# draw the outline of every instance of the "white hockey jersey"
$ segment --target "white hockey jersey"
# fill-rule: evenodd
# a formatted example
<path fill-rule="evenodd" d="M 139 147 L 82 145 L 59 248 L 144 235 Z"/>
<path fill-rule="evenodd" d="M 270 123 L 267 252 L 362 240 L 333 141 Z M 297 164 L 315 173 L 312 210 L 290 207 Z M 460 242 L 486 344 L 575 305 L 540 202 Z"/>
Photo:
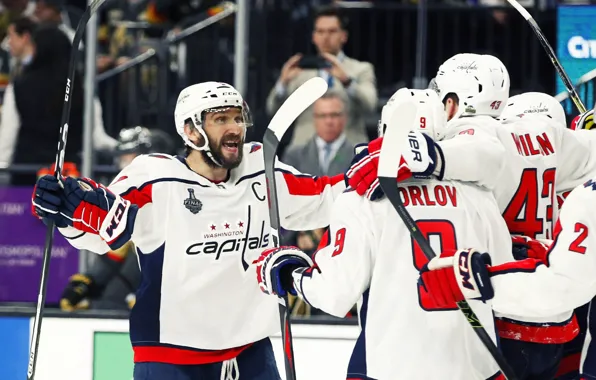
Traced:
<path fill-rule="evenodd" d="M 591 180 L 573 190 L 566 199 L 555 228 L 556 237 L 548 255 L 548 266 L 537 263 L 522 270 L 515 270 L 506 267 L 492 275 L 492 283 L 495 290 L 493 305 L 495 310 L 505 313 L 515 313 L 525 316 L 538 318 L 572 310 L 590 301 L 596 294 L 596 235 L 592 233 L 596 228 L 596 213 L 593 208 L 596 203 L 596 182 Z"/>
<path fill-rule="evenodd" d="M 470 174 L 468 167 L 471 161 L 480 168 L 487 165 L 490 170 L 480 170 L 475 173 L 477 184 L 489 183 L 511 234 L 524 235 L 534 238 L 552 239 L 554 224 L 558 215 L 557 189 L 564 189 L 581 181 L 596 170 L 596 134 L 585 133 L 581 134 L 560 127 L 551 119 L 543 115 L 526 115 L 522 118 L 502 123 L 485 116 L 462 118 L 449 122 L 445 139 L 439 143 L 443 151 L 445 165 L 444 179 L 469 180 Z M 543 343 L 542 337 L 550 334 L 552 338 L 556 336 L 559 341 L 568 341 L 574 337 L 577 322 L 570 310 L 560 314 L 535 318 L 522 317 L 516 314 L 497 314 L 500 337 Z M 486 149 L 494 149 L 494 139 L 499 141 L 504 151 L 498 161 L 491 163 L 496 154 L 485 154 Z M 566 325 L 565 329 L 545 327 L 546 322 Z M 494 167 L 499 163 L 503 164 L 498 173 Z M 492 144 L 478 145 L 488 139 Z M 527 322 L 523 327 L 514 321 Z M 553 330 L 549 333 L 546 328 Z"/>
<path fill-rule="evenodd" d="M 248 345 L 276 333 L 280 329 L 277 300 L 260 292 L 251 263 L 271 242 L 267 193 L 261 144 L 244 144 L 244 157 L 240 167 L 232 170 L 228 179 L 220 183 L 213 183 L 190 169 L 183 158 L 157 154 L 140 156 L 119 174 L 109 188 L 139 206 L 132 239 L 137 249 L 142 278 L 130 319 L 130 334 L 135 354 L 135 361 L 153 361 L 184 364 L 198 364 L 232 359 Z M 276 163 L 276 172 L 281 224 L 285 229 L 308 230 L 328 226 L 333 199 L 345 189 L 343 176 L 317 178 L 301 174 L 287 165 Z M 60 230 L 75 247 L 103 254 L 109 247 L 97 235 L 81 234 L 72 227 Z"/>
<path fill-rule="evenodd" d="M 557 180 L 556 192 L 557 190 L 557 200 L 558 208 L 560 211 L 565 199 L 574 188 L 583 184 L 587 179 L 596 178 L 596 169 L 591 161 L 596 153 L 592 151 L 591 155 L 587 158 L 587 165 L 585 168 L 581 168 L 581 162 L 576 161 L 581 158 L 572 154 L 569 158 L 569 164 L 570 168 L 579 167 L 579 175 L 574 176 L 562 183 Z M 585 141 L 592 146 L 596 137 L 596 133 L 592 130 L 577 130 L 573 133 L 576 133 L 579 140 Z M 565 156 L 564 159 L 568 159 Z"/>
<path fill-rule="evenodd" d="M 328 245 L 317 252 L 314 259 L 315 265 L 307 270 L 298 270 L 293 273 L 295 287 L 302 298 L 311 305 L 331 314 L 342 317 L 358 302 L 361 333 L 353 352 L 347 378 L 352 379 L 382 380 L 397 379 L 431 379 L 462 380 L 487 379 L 497 374 L 498 368 L 456 305 L 447 310 L 434 310 L 424 289 L 417 285 L 419 270 L 428 261 L 387 199 L 372 203 L 349 189 L 337 199 L 332 213 Z M 400 187 L 402 200 L 437 253 L 445 250 L 478 245 L 503 255 L 500 260 L 512 261 L 510 237 L 492 194 L 488 191 L 476 186 L 452 181 L 416 180 Z M 470 300 L 472 307 L 494 340 L 494 323 L 490 305 Z"/>
<path fill-rule="evenodd" d="M 561 128 L 551 119 L 543 115 L 531 115 L 516 120 L 500 123 L 489 117 L 482 116 L 457 119 L 448 123 L 446 138 L 439 143 L 443 151 L 445 166 L 444 179 L 472 181 L 482 185 L 489 183 L 497 200 L 500 209 L 511 233 L 537 238 L 552 239 L 553 224 L 557 217 L 558 207 L 555 196 L 557 191 L 569 190 L 586 180 L 591 174 L 596 172 L 596 134 L 579 133 Z M 486 139 L 492 142 L 497 139 L 502 147 L 502 154 L 495 163 L 496 154 L 486 151 L 494 149 L 494 144 L 485 144 Z M 483 169 L 470 174 L 470 161 L 477 167 Z M 501 168 L 495 168 L 501 162 Z"/>

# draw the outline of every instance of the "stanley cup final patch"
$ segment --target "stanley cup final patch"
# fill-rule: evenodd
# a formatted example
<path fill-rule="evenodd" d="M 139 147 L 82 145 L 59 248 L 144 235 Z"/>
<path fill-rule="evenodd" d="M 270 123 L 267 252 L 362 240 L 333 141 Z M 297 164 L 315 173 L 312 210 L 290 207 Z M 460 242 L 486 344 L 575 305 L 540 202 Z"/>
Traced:
<path fill-rule="evenodd" d="M 184 205 L 191 213 L 196 214 L 201 211 L 202 207 L 202 202 L 196 198 L 194 193 L 194 189 L 190 188 L 188 188 L 189 196 L 188 198 L 184 200 Z"/>

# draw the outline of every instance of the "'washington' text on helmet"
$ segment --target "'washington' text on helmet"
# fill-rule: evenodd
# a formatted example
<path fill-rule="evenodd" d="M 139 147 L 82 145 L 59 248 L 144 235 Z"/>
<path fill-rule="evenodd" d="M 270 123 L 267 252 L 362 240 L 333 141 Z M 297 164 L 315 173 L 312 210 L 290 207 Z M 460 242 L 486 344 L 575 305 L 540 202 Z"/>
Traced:
<path fill-rule="evenodd" d="M 440 99 L 444 102 L 448 94 L 456 94 L 459 101 L 459 107 L 455 117 L 474 115 L 483 115 L 498 117 L 503 110 L 509 96 L 510 78 L 507 70 L 501 61 L 494 56 L 467 53 L 456 55 L 444 62 L 440 67 L 435 79 L 436 87 Z"/>
<path fill-rule="evenodd" d="M 567 123 L 564 110 L 560 103 L 553 97 L 545 93 L 533 92 L 529 92 L 514 96 L 509 99 L 505 108 L 499 118 L 504 121 L 513 120 L 517 118 L 521 118 L 532 115 L 543 115 L 551 118 L 562 128 L 566 128 Z"/>

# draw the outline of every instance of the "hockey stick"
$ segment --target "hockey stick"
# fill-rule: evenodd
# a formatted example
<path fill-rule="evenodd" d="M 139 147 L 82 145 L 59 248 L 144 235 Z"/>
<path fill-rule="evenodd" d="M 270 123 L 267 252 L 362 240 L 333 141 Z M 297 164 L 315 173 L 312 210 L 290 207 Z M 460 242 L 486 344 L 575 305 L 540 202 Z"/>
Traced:
<path fill-rule="evenodd" d="M 60 136 L 56 157 L 54 176 L 60 180 L 64 163 L 65 149 L 68 131 L 71 106 L 71 89 L 74 83 L 79 47 L 83 37 L 86 25 L 91 17 L 104 2 L 106 0 L 94 0 L 87 7 L 80 20 L 73 38 L 68 71 L 68 75 L 66 79 L 66 87 L 61 119 Z M 49 222 L 47 227 L 42 265 L 42 270 L 35 317 L 34 318 L 27 374 L 27 380 L 33 380 L 37 361 L 43 313 L 46 298 L 49 269 L 55 226 L 54 222 Z"/>
<path fill-rule="evenodd" d="M 275 160 L 279 144 L 284 134 L 298 117 L 303 112 L 328 90 L 327 82 L 318 76 L 306 82 L 290 95 L 270 121 L 263 140 L 263 148 L 266 182 L 268 197 L 271 234 L 275 248 L 280 246 L 279 238 L 280 218 L 276 187 L 275 172 Z M 279 311 L 283 342 L 286 376 L 286 380 L 295 380 L 296 377 L 292 339 L 289 317 L 290 317 L 288 297 L 286 295 L 280 302 Z"/>
<path fill-rule="evenodd" d="M 573 101 L 580 113 L 585 113 L 586 109 L 570 79 L 555 54 L 551 46 L 547 40 L 544 34 L 536 22 L 527 10 L 516 0 L 507 0 L 509 4 L 513 6 L 524 18 L 528 22 L 550 59 L 563 83 L 570 95 L 571 100 Z"/>
<path fill-rule="evenodd" d="M 386 129 L 379 158 L 378 171 L 379 184 L 385 194 L 408 229 L 412 237 L 419 246 L 426 257 L 430 260 L 436 256 L 428 241 L 418 228 L 416 223 L 402 202 L 397 181 L 397 176 L 401 155 L 399 148 L 406 141 L 411 128 L 414 124 L 416 119 L 416 105 L 412 103 L 399 104 L 393 111 L 387 124 L 391 127 Z M 510 380 L 515 380 L 516 376 L 504 357 L 483 326 L 467 302 L 465 300 L 457 303 L 457 305 L 500 368 L 504 376 Z"/>

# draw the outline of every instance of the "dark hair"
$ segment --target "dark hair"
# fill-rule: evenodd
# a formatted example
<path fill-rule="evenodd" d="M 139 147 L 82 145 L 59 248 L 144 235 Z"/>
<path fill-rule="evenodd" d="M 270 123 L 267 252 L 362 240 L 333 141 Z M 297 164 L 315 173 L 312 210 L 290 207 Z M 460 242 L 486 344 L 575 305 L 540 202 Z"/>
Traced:
<path fill-rule="evenodd" d="M 314 25 L 319 18 L 324 17 L 336 17 L 339 22 L 341 30 L 347 31 L 348 25 L 348 19 L 344 16 L 339 8 L 334 6 L 326 6 L 318 9 L 315 13 L 313 19 L 313 28 L 314 30 Z"/>
<path fill-rule="evenodd" d="M 37 26 L 37 25 L 34 21 L 27 17 L 20 17 L 10 23 L 10 25 L 14 25 L 15 31 L 19 36 L 21 36 L 26 33 L 32 35 L 35 30 L 36 30 Z"/>
<path fill-rule="evenodd" d="M 454 93 L 449 93 L 444 97 L 443 102 L 443 104 L 446 105 L 447 100 L 450 99 L 457 105 L 459 105 L 459 97 Z"/>

